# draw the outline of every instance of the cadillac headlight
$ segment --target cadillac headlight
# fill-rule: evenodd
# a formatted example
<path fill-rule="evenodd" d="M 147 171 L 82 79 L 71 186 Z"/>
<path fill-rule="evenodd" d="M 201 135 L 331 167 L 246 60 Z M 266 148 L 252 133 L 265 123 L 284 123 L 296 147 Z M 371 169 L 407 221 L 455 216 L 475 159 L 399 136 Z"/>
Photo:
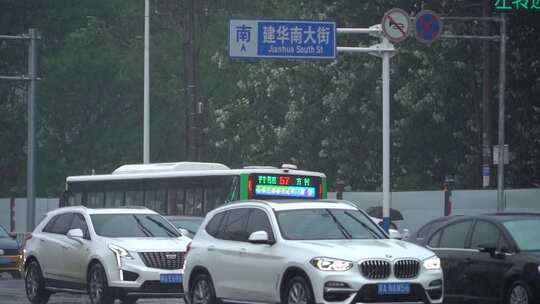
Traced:
<path fill-rule="evenodd" d="M 108 247 L 111 251 L 115 254 L 118 267 L 121 267 L 121 260 L 122 258 L 129 259 L 133 259 L 133 258 L 126 249 L 123 248 L 119 246 L 111 244 L 109 244 Z"/>
<path fill-rule="evenodd" d="M 322 271 L 346 271 L 352 268 L 353 262 L 344 260 L 322 257 L 315 257 L 317 258 L 313 258 L 310 262 L 313 266 Z"/>
<path fill-rule="evenodd" d="M 434 256 L 424 260 L 423 265 L 425 269 L 432 270 L 436 270 L 441 269 L 441 264 L 440 259 L 436 256 Z"/>

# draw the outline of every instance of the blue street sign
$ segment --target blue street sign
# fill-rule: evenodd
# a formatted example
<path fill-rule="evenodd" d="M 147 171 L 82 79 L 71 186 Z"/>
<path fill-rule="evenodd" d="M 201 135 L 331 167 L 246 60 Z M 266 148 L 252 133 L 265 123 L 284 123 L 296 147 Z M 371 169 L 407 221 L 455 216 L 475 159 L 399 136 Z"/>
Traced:
<path fill-rule="evenodd" d="M 488 166 L 483 166 L 482 169 L 482 174 L 484 177 L 492 175 L 490 173 L 490 167 Z"/>
<path fill-rule="evenodd" d="M 336 59 L 336 22 L 316 21 L 267 20 L 248 20 L 231 19 L 229 29 L 229 54 L 231 58 L 271 58 L 294 59 Z"/>
<path fill-rule="evenodd" d="M 423 43 L 431 44 L 440 37 L 443 31 L 443 24 L 441 19 L 435 12 L 428 10 L 424 10 L 419 12 L 415 20 L 415 35 L 417 40 Z"/>

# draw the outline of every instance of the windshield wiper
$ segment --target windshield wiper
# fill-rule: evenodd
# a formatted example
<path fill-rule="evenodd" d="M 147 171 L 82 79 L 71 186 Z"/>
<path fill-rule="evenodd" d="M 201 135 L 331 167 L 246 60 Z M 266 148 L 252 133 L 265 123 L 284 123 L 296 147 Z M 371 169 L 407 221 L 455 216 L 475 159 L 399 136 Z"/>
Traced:
<path fill-rule="evenodd" d="M 352 239 L 352 236 L 346 229 L 337 219 L 332 213 L 330 210 L 326 209 L 326 210 L 330 215 L 333 220 L 337 225 L 340 230 L 344 235 L 347 239 Z"/>
<path fill-rule="evenodd" d="M 133 215 L 136 221 L 138 226 L 144 234 L 148 237 L 154 237 L 154 236 L 148 228 L 144 226 L 140 220 L 137 216 Z"/>
<path fill-rule="evenodd" d="M 375 230 L 374 230 L 366 224 L 358 219 L 347 211 L 343 212 L 348 216 L 352 218 L 354 220 L 359 223 L 365 228 L 374 236 L 379 238 L 380 236 L 381 235 L 377 234 Z"/>
<path fill-rule="evenodd" d="M 166 230 L 167 234 L 172 237 L 178 237 L 178 234 L 175 233 L 167 227 L 158 221 L 148 216 L 146 218 L 154 223 L 160 227 Z"/>

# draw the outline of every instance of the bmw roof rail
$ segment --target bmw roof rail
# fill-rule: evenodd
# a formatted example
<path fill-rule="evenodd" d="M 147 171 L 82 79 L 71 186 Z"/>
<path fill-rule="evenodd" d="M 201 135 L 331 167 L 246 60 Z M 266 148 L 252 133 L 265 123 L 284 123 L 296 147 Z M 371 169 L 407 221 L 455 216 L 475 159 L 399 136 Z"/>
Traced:
<path fill-rule="evenodd" d="M 122 206 L 117 208 L 130 209 L 143 209 L 152 210 L 144 206 L 136 205 L 125 205 L 127 206 Z"/>
<path fill-rule="evenodd" d="M 227 202 L 223 205 L 229 205 L 247 203 L 262 203 L 268 205 L 271 203 L 269 202 L 264 200 L 254 199 L 250 199 L 246 200 L 236 200 Z"/>

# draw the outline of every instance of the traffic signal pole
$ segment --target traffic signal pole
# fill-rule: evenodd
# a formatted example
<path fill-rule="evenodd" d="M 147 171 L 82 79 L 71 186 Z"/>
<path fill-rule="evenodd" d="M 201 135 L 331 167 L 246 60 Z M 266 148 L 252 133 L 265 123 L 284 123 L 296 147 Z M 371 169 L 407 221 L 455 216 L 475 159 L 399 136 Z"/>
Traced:
<path fill-rule="evenodd" d="M 375 25 L 368 28 L 337 28 L 337 34 L 368 34 L 380 38 L 381 43 L 367 47 L 337 47 L 338 53 L 366 53 L 382 58 L 382 94 L 383 126 L 383 177 L 382 186 L 383 190 L 382 194 L 383 226 L 387 233 L 390 225 L 390 210 L 391 206 L 390 189 L 390 72 L 390 59 L 396 51 L 392 43 L 382 35 L 382 30 L 381 25 Z"/>
<path fill-rule="evenodd" d="M 24 34 L 15 36 L 0 35 L 0 39 L 17 39 L 28 40 L 28 75 L 18 76 L 0 76 L 0 80 L 18 80 L 27 81 L 28 89 L 27 95 L 28 119 L 27 148 L 27 231 L 32 231 L 35 224 L 35 198 L 36 194 L 35 187 L 36 149 L 36 127 L 37 111 L 36 100 L 37 80 L 39 80 L 37 74 L 38 39 L 39 39 L 37 30 L 31 28 L 28 34 Z"/>

